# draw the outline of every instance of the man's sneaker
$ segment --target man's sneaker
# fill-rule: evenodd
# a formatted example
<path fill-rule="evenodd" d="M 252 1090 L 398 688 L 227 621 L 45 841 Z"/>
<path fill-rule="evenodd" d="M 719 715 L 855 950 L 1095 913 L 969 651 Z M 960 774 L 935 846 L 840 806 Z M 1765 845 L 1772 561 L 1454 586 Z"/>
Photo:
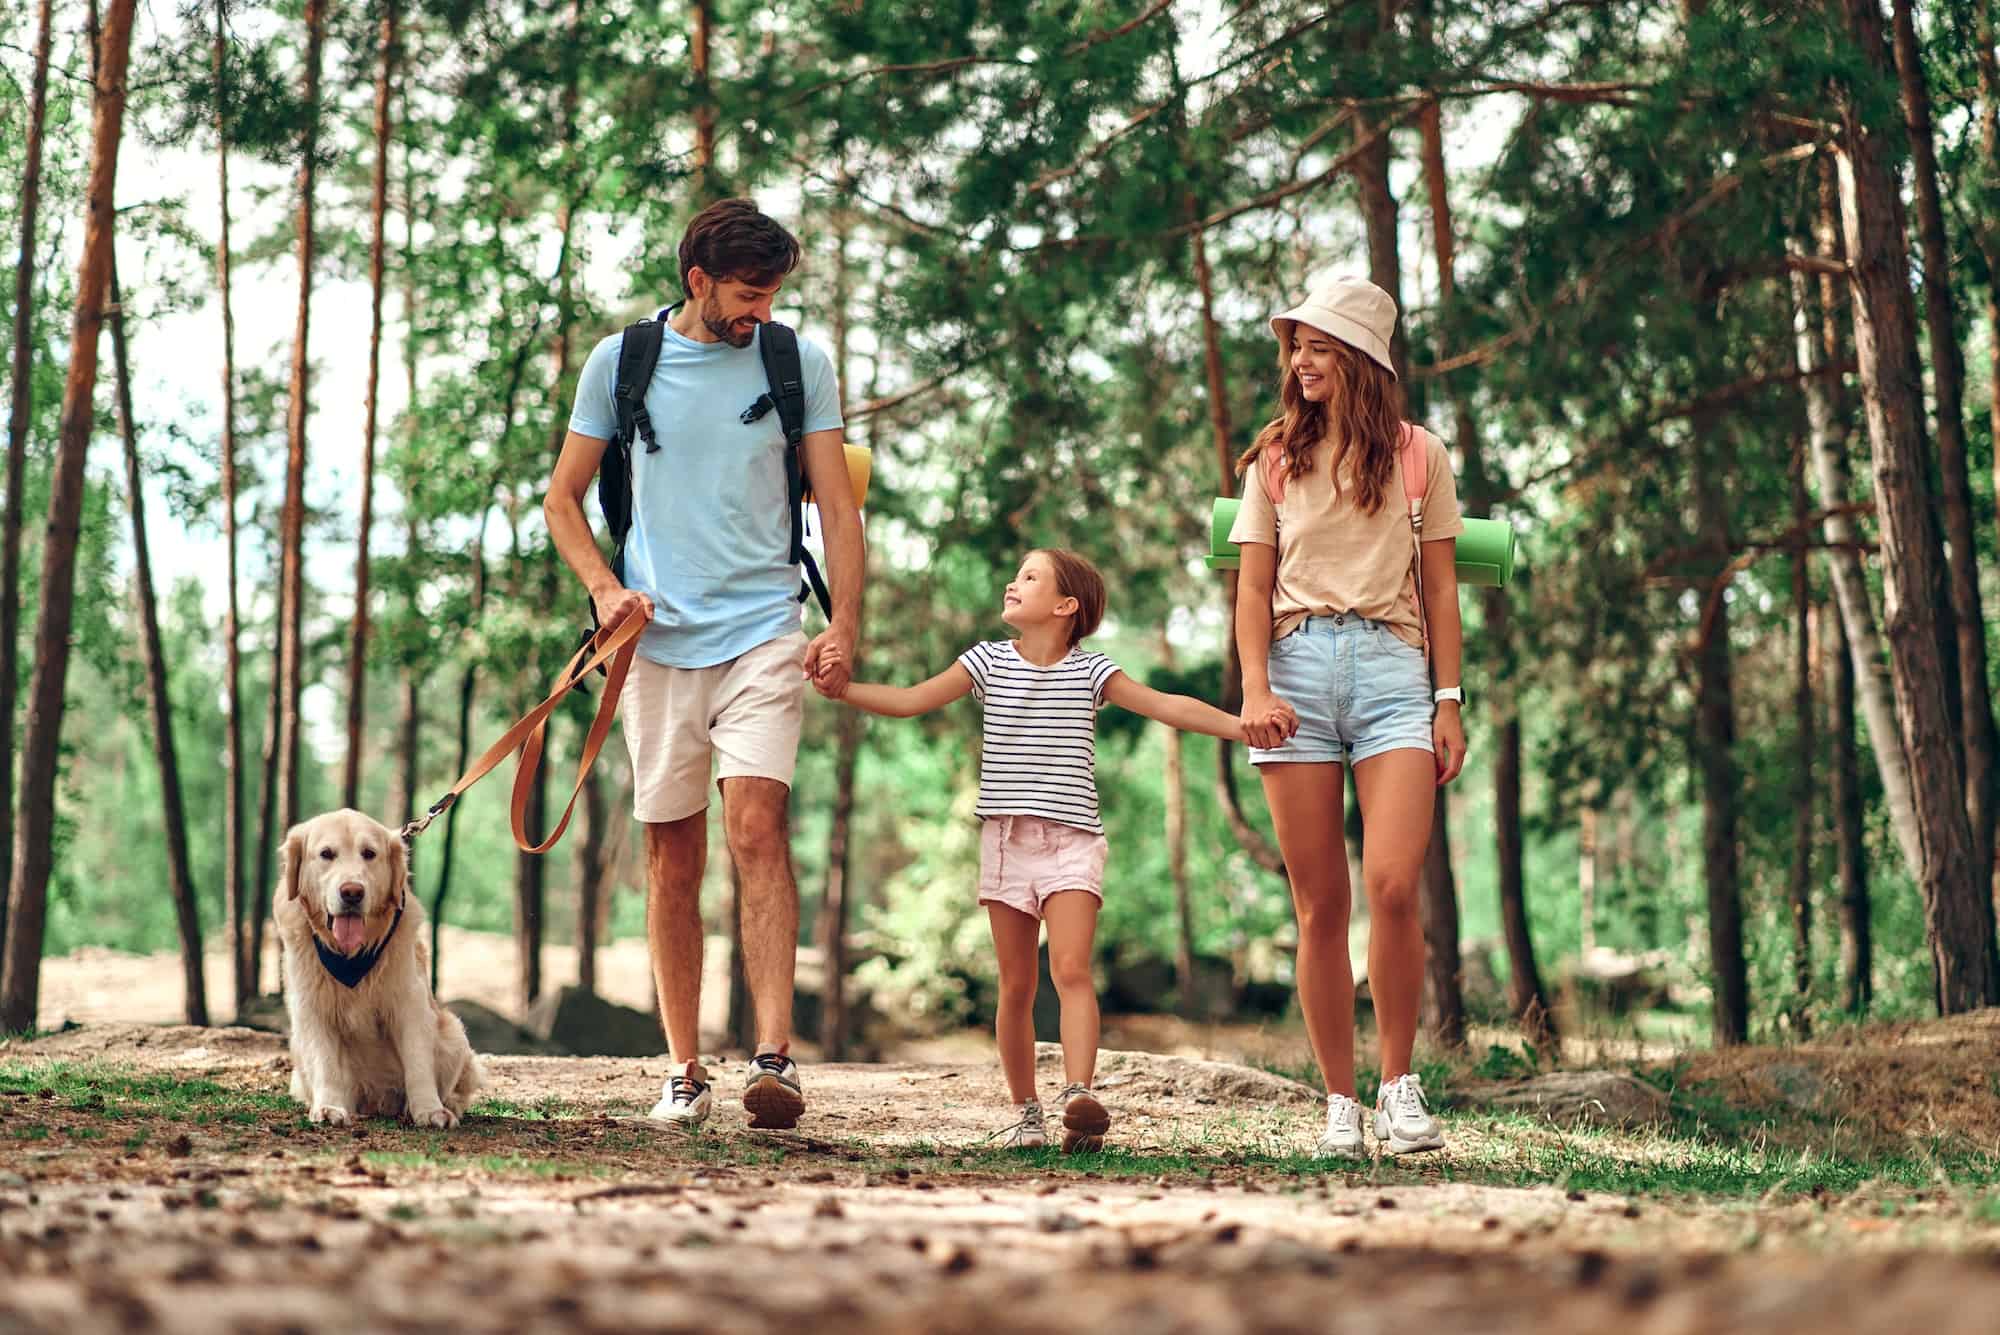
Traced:
<path fill-rule="evenodd" d="M 1329 1095 L 1326 1127 L 1316 1145 L 1316 1156 L 1324 1158 L 1364 1158 L 1361 1105 L 1352 1097 L 1338 1093 Z"/>
<path fill-rule="evenodd" d="M 712 1102 L 710 1084 L 700 1077 L 706 1074 L 699 1066 L 689 1062 L 680 1074 L 671 1075 L 664 1084 L 661 1098 L 650 1112 L 650 1117 L 690 1133 L 698 1129 L 709 1115 Z"/>
<path fill-rule="evenodd" d="M 1047 1145 L 1047 1136 L 1043 1110 L 1038 1102 L 1031 1100 L 1020 1105 L 1020 1118 L 1015 1124 L 998 1134 L 1006 1137 L 1002 1146 L 1013 1149 L 1040 1149 Z"/>
<path fill-rule="evenodd" d="M 805 1107 L 797 1065 L 783 1052 L 758 1053 L 751 1061 L 743 1101 L 752 1128 L 787 1129 L 795 1127 Z"/>
<path fill-rule="evenodd" d="M 1063 1124 L 1062 1150 L 1067 1153 L 1103 1150 L 1105 1133 L 1110 1125 L 1109 1113 L 1089 1089 L 1080 1083 L 1072 1083 L 1062 1092 Z"/>
<path fill-rule="evenodd" d="M 1397 1155 L 1440 1149 L 1445 1143 L 1438 1121 L 1428 1112 L 1419 1076 L 1409 1073 L 1381 1086 L 1374 1116 L 1374 1131 L 1376 1138 L 1389 1153 Z"/>

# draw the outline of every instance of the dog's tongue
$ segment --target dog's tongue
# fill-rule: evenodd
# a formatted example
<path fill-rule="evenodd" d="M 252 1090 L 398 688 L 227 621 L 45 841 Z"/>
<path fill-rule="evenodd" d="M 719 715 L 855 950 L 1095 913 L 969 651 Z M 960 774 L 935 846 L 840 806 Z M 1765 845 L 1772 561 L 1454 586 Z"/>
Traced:
<path fill-rule="evenodd" d="M 344 954 L 352 954 L 362 946 L 365 938 L 365 922 L 359 914 L 340 914 L 331 919 L 331 927 L 336 944 Z"/>

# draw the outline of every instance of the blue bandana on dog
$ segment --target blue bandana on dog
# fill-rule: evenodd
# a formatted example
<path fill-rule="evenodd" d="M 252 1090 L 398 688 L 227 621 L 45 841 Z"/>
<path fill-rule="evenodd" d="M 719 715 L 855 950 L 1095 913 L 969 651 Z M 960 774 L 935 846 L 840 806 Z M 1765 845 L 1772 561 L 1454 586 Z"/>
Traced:
<path fill-rule="evenodd" d="M 397 930 L 403 915 L 403 908 L 399 905 L 390 929 L 380 943 L 356 955 L 342 955 L 328 948 L 317 933 L 313 933 L 313 941 L 321 963 L 330 976 L 350 989 L 357 987 L 370 973 Z"/>

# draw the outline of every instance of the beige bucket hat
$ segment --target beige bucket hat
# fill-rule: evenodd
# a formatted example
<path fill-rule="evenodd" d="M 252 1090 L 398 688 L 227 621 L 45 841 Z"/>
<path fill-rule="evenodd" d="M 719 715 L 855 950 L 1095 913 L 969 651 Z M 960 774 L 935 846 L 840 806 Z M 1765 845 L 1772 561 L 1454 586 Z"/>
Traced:
<path fill-rule="evenodd" d="M 1382 289 L 1363 278 L 1335 277 L 1318 284 L 1304 302 L 1270 319 L 1272 330 L 1282 340 L 1289 339 L 1292 324 L 1302 323 L 1334 337 L 1369 356 L 1395 377 L 1389 349 L 1398 313 L 1394 300 Z"/>

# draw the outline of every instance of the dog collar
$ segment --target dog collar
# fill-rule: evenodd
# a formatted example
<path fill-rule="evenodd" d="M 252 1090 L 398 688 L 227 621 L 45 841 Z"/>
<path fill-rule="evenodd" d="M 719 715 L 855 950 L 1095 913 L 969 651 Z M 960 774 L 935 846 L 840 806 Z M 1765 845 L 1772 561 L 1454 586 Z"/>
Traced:
<path fill-rule="evenodd" d="M 379 943 L 355 956 L 342 955 L 328 948 L 315 932 L 313 939 L 320 962 L 327 973 L 340 983 L 351 989 L 357 987 L 371 972 L 399 926 L 403 915 L 403 908 L 399 906 L 389 931 Z"/>

